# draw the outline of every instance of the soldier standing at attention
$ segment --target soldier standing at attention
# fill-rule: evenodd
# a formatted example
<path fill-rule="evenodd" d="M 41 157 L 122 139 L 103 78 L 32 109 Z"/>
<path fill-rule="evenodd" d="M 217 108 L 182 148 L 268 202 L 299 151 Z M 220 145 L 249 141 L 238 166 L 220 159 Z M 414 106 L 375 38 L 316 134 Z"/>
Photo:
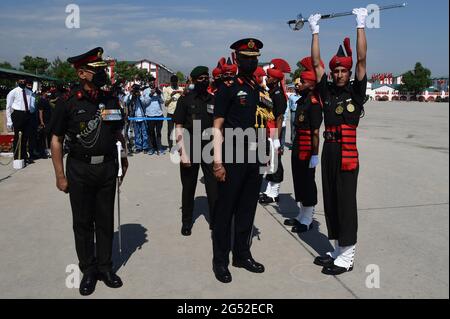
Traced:
<path fill-rule="evenodd" d="M 291 162 L 293 181 L 296 201 L 299 206 L 299 213 L 297 218 L 287 220 L 283 223 L 288 226 L 293 226 L 292 232 L 301 233 L 308 231 L 312 228 L 314 210 L 317 203 L 317 188 L 315 180 L 315 174 L 316 168 L 319 162 L 319 131 L 323 118 L 320 100 L 315 90 L 316 82 L 316 75 L 312 63 L 311 57 L 306 57 L 299 62 L 305 70 L 300 75 L 301 86 L 302 88 L 301 97 L 297 102 L 294 124 L 295 131 L 293 139 L 293 147 L 291 155 Z"/>
<path fill-rule="evenodd" d="M 209 71 L 207 67 L 199 66 L 192 70 L 190 75 L 194 84 L 194 89 L 179 99 L 176 108 L 174 116 L 174 121 L 176 125 L 177 137 L 177 142 L 180 147 L 181 158 L 180 171 L 182 186 L 182 224 L 181 235 L 190 237 L 193 225 L 193 218 L 194 202 L 199 170 L 201 166 L 205 180 L 205 185 L 209 206 L 209 219 L 210 229 L 212 229 L 214 217 L 214 211 L 217 198 L 217 182 L 214 176 L 211 160 L 208 164 L 202 156 L 203 150 L 206 145 L 211 142 L 211 134 L 204 130 L 212 129 L 213 124 L 214 102 L 214 96 L 207 91 L 210 83 L 209 78 Z M 198 121 L 201 128 L 201 136 L 194 136 L 195 132 L 193 130 L 195 121 Z M 189 133 L 189 141 L 184 142 L 183 128 Z M 189 143 L 189 149 L 186 148 L 186 143 Z M 201 145 L 194 145 L 194 143 L 201 143 Z"/>
<path fill-rule="evenodd" d="M 72 211 L 76 251 L 78 256 L 80 269 L 83 274 L 79 289 L 81 295 L 89 295 L 94 292 L 97 280 L 102 280 L 109 288 L 118 288 L 122 286 L 122 281 L 112 270 L 112 250 L 114 230 L 114 206 L 116 185 L 118 170 L 118 159 L 116 143 L 120 141 L 125 149 L 125 140 L 121 132 L 124 124 L 122 112 L 118 99 L 100 89 L 107 83 L 106 64 L 102 58 L 103 48 L 96 48 L 82 55 L 70 58 L 68 62 L 74 65 L 81 85 L 76 87 L 63 99 L 59 100 L 55 110 L 55 120 L 52 132 L 51 153 L 56 176 L 56 185 L 59 190 L 69 194 Z M 65 139 L 69 149 L 66 165 L 66 174 L 64 173 L 63 152 L 63 143 Z M 124 175 L 128 167 L 125 150 L 121 155 Z"/>
<path fill-rule="evenodd" d="M 255 39 L 244 39 L 234 43 L 231 47 L 236 53 L 236 60 L 239 70 L 236 79 L 231 86 L 222 85 L 216 95 L 214 118 L 214 172 L 219 184 L 218 202 L 216 206 L 213 230 L 213 269 L 216 279 L 226 284 L 233 280 L 228 268 L 230 251 L 233 250 L 233 266 L 242 268 L 255 273 L 264 273 L 264 266 L 253 259 L 250 249 L 254 220 L 262 178 L 260 174 L 260 164 L 251 162 L 249 158 L 252 151 L 252 145 L 256 145 L 256 141 L 243 141 L 243 149 L 237 149 L 237 139 L 231 132 L 250 129 L 255 130 L 255 119 L 259 98 L 259 88 L 253 75 L 258 65 L 258 59 L 263 43 Z M 231 249 L 231 232 L 233 216 L 234 218 L 234 245 Z M 244 153 L 244 161 L 237 161 L 236 152 Z M 230 156 L 224 153 L 233 152 L 232 160 L 226 161 Z M 224 143 L 224 138 L 233 140 Z M 233 144 L 231 149 L 224 144 Z"/>

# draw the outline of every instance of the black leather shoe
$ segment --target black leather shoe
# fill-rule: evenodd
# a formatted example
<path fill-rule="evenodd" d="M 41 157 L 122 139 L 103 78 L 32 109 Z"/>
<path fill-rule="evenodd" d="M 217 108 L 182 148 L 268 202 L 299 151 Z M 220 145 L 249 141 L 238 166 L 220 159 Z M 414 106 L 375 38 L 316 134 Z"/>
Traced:
<path fill-rule="evenodd" d="M 299 224 L 294 226 L 291 231 L 295 233 L 303 233 L 308 231 L 312 229 L 313 225 L 314 224 L 310 224 L 309 226 L 299 223 Z"/>
<path fill-rule="evenodd" d="M 181 230 L 181 234 L 184 236 L 190 236 L 192 233 L 192 225 L 183 225 Z"/>
<path fill-rule="evenodd" d="M 90 274 L 84 274 L 82 279 L 80 283 L 79 291 L 82 296 L 86 296 L 90 295 L 95 291 L 97 280 L 97 275 L 94 273 Z"/>
<path fill-rule="evenodd" d="M 334 265 L 334 262 L 333 264 L 329 266 L 325 266 L 322 270 L 322 273 L 328 275 L 333 275 L 333 276 L 342 274 L 346 272 L 349 272 L 353 270 L 353 266 L 347 269 L 347 268 L 342 267 Z"/>
<path fill-rule="evenodd" d="M 104 282 L 106 286 L 110 287 L 111 288 L 118 288 L 122 287 L 123 284 L 120 277 L 111 271 L 109 271 L 107 272 L 99 273 L 98 278 L 99 280 Z"/>
<path fill-rule="evenodd" d="M 213 271 L 217 280 L 223 283 L 229 283 L 232 281 L 232 277 L 230 272 L 229 271 L 227 266 L 213 265 Z"/>
<path fill-rule="evenodd" d="M 239 268 L 243 268 L 251 272 L 256 273 L 262 273 L 266 270 L 265 269 L 263 265 L 257 262 L 252 258 L 247 258 L 249 259 L 241 260 L 233 260 L 232 266 Z"/>
<path fill-rule="evenodd" d="M 299 221 L 297 219 L 293 218 L 291 219 L 287 219 L 284 221 L 284 225 L 289 226 L 295 226 L 299 224 Z"/>
<path fill-rule="evenodd" d="M 266 195 L 265 197 L 260 197 L 259 202 L 261 204 L 267 204 L 276 203 L 274 202 L 278 203 L 279 201 L 279 197 L 276 197 L 274 198 Z"/>
<path fill-rule="evenodd" d="M 334 260 L 331 256 L 327 255 L 323 256 L 319 256 L 315 258 L 314 263 L 316 265 L 323 267 L 331 266 L 334 264 Z"/>

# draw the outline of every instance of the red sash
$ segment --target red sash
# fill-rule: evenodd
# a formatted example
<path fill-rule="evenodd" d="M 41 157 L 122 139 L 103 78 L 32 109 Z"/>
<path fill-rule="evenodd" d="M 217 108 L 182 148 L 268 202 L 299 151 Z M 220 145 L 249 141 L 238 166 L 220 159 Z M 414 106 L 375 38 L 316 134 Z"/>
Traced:
<path fill-rule="evenodd" d="M 303 161 L 310 160 L 310 159 L 312 155 L 312 137 L 311 130 L 298 129 L 297 132 L 297 142 L 299 154 L 299 159 Z"/>
<path fill-rule="evenodd" d="M 352 125 L 343 124 L 339 126 L 334 126 L 326 127 L 326 131 L 338 134 L 339 138 L 334 141 L 341 144 L 342 151 L 341 156 L 342 159 L 341 168 L 344 171 L 353 171 L 357 169 L 359 165 L 359 155 L 357 147 L 357 125 Z"/>

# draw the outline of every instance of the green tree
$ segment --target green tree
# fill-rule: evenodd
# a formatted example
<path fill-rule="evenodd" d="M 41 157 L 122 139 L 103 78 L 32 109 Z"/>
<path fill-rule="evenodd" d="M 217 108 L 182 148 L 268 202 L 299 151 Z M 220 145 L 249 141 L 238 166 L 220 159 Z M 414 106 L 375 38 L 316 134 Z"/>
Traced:
<path fill-rule="evenodd" d="M 9 62 L 5 61 L 4 62 L 0 62 L 0 68 L 9 69 L 14 70 L 15 69 Z"/>
<path fill-rule="evenodd" d="M 406 92 L 411 92 L 415 94 L 419 94 L 432 85 L 431 76 L 431 71 L 423 66 L 420 62 L 417 62 L 414 69 L 403 74 L 403 83 L 400 90 Z"/>
<path fill-rule="evenodd" d="M 25 56 L 20 64 L 25 72 L 28 72 L 34 74 L 45 74 L 50 65 L 46 58 L 39 57 Z"/>
<path fill-rule="evenodd" d="M 49 71 L 49 74 L 53 77 L 57 78 L 63 81 L 64 82 L 72 83 L 77 81 L 77 76 L 76 71 L 72 66 L 71 64 L 65 61 L 62 61 L 58 56 L 51 64 Z"/>
<path fill-rule="evenodd" d="M 294 72 L 290 74 L 291 76 L 291 80 L 293 81 L 298 78 L 300 78 L 301 71 L 302 72 L 306 69 L 299 63 L 301 62 L 297 62 L 297 68 Z"/>
<path fill-rule="evenodd" d="M 140 72 L 140 70 L 135 66 L 125 61 L 121 61 L 116 63 L 115 68 L 115 76 L 117 81 L 127 82 L 129 81 L 133 81 L 139 76 Z"/>
<path fill-rule="evenodd" d="M 177 76 L 180 83 L 184 83 L 186 80 L 186 78 L 184 74 L 180 71 L 178 71 L 177 73 L 176 71 L 176 76 Z"/>

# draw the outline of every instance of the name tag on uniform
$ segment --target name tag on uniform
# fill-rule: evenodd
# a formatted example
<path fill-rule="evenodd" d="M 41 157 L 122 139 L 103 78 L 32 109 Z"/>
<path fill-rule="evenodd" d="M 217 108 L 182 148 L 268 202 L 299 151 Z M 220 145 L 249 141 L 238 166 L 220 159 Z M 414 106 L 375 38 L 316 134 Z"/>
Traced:
<path fill-rule="evenodd" d="M 214 105 L 210 104 L 208 104 L 207 107 L 207 112 L 211 114 L 215 113 L 214 112 Z"/>
<path fill-rule="evenodd" d="M 117 109 L 104 109 L 101 114 L 102 116 L 103 121 L 118 121 L 122 120 L 122 114 L 121 110 Z"/>

